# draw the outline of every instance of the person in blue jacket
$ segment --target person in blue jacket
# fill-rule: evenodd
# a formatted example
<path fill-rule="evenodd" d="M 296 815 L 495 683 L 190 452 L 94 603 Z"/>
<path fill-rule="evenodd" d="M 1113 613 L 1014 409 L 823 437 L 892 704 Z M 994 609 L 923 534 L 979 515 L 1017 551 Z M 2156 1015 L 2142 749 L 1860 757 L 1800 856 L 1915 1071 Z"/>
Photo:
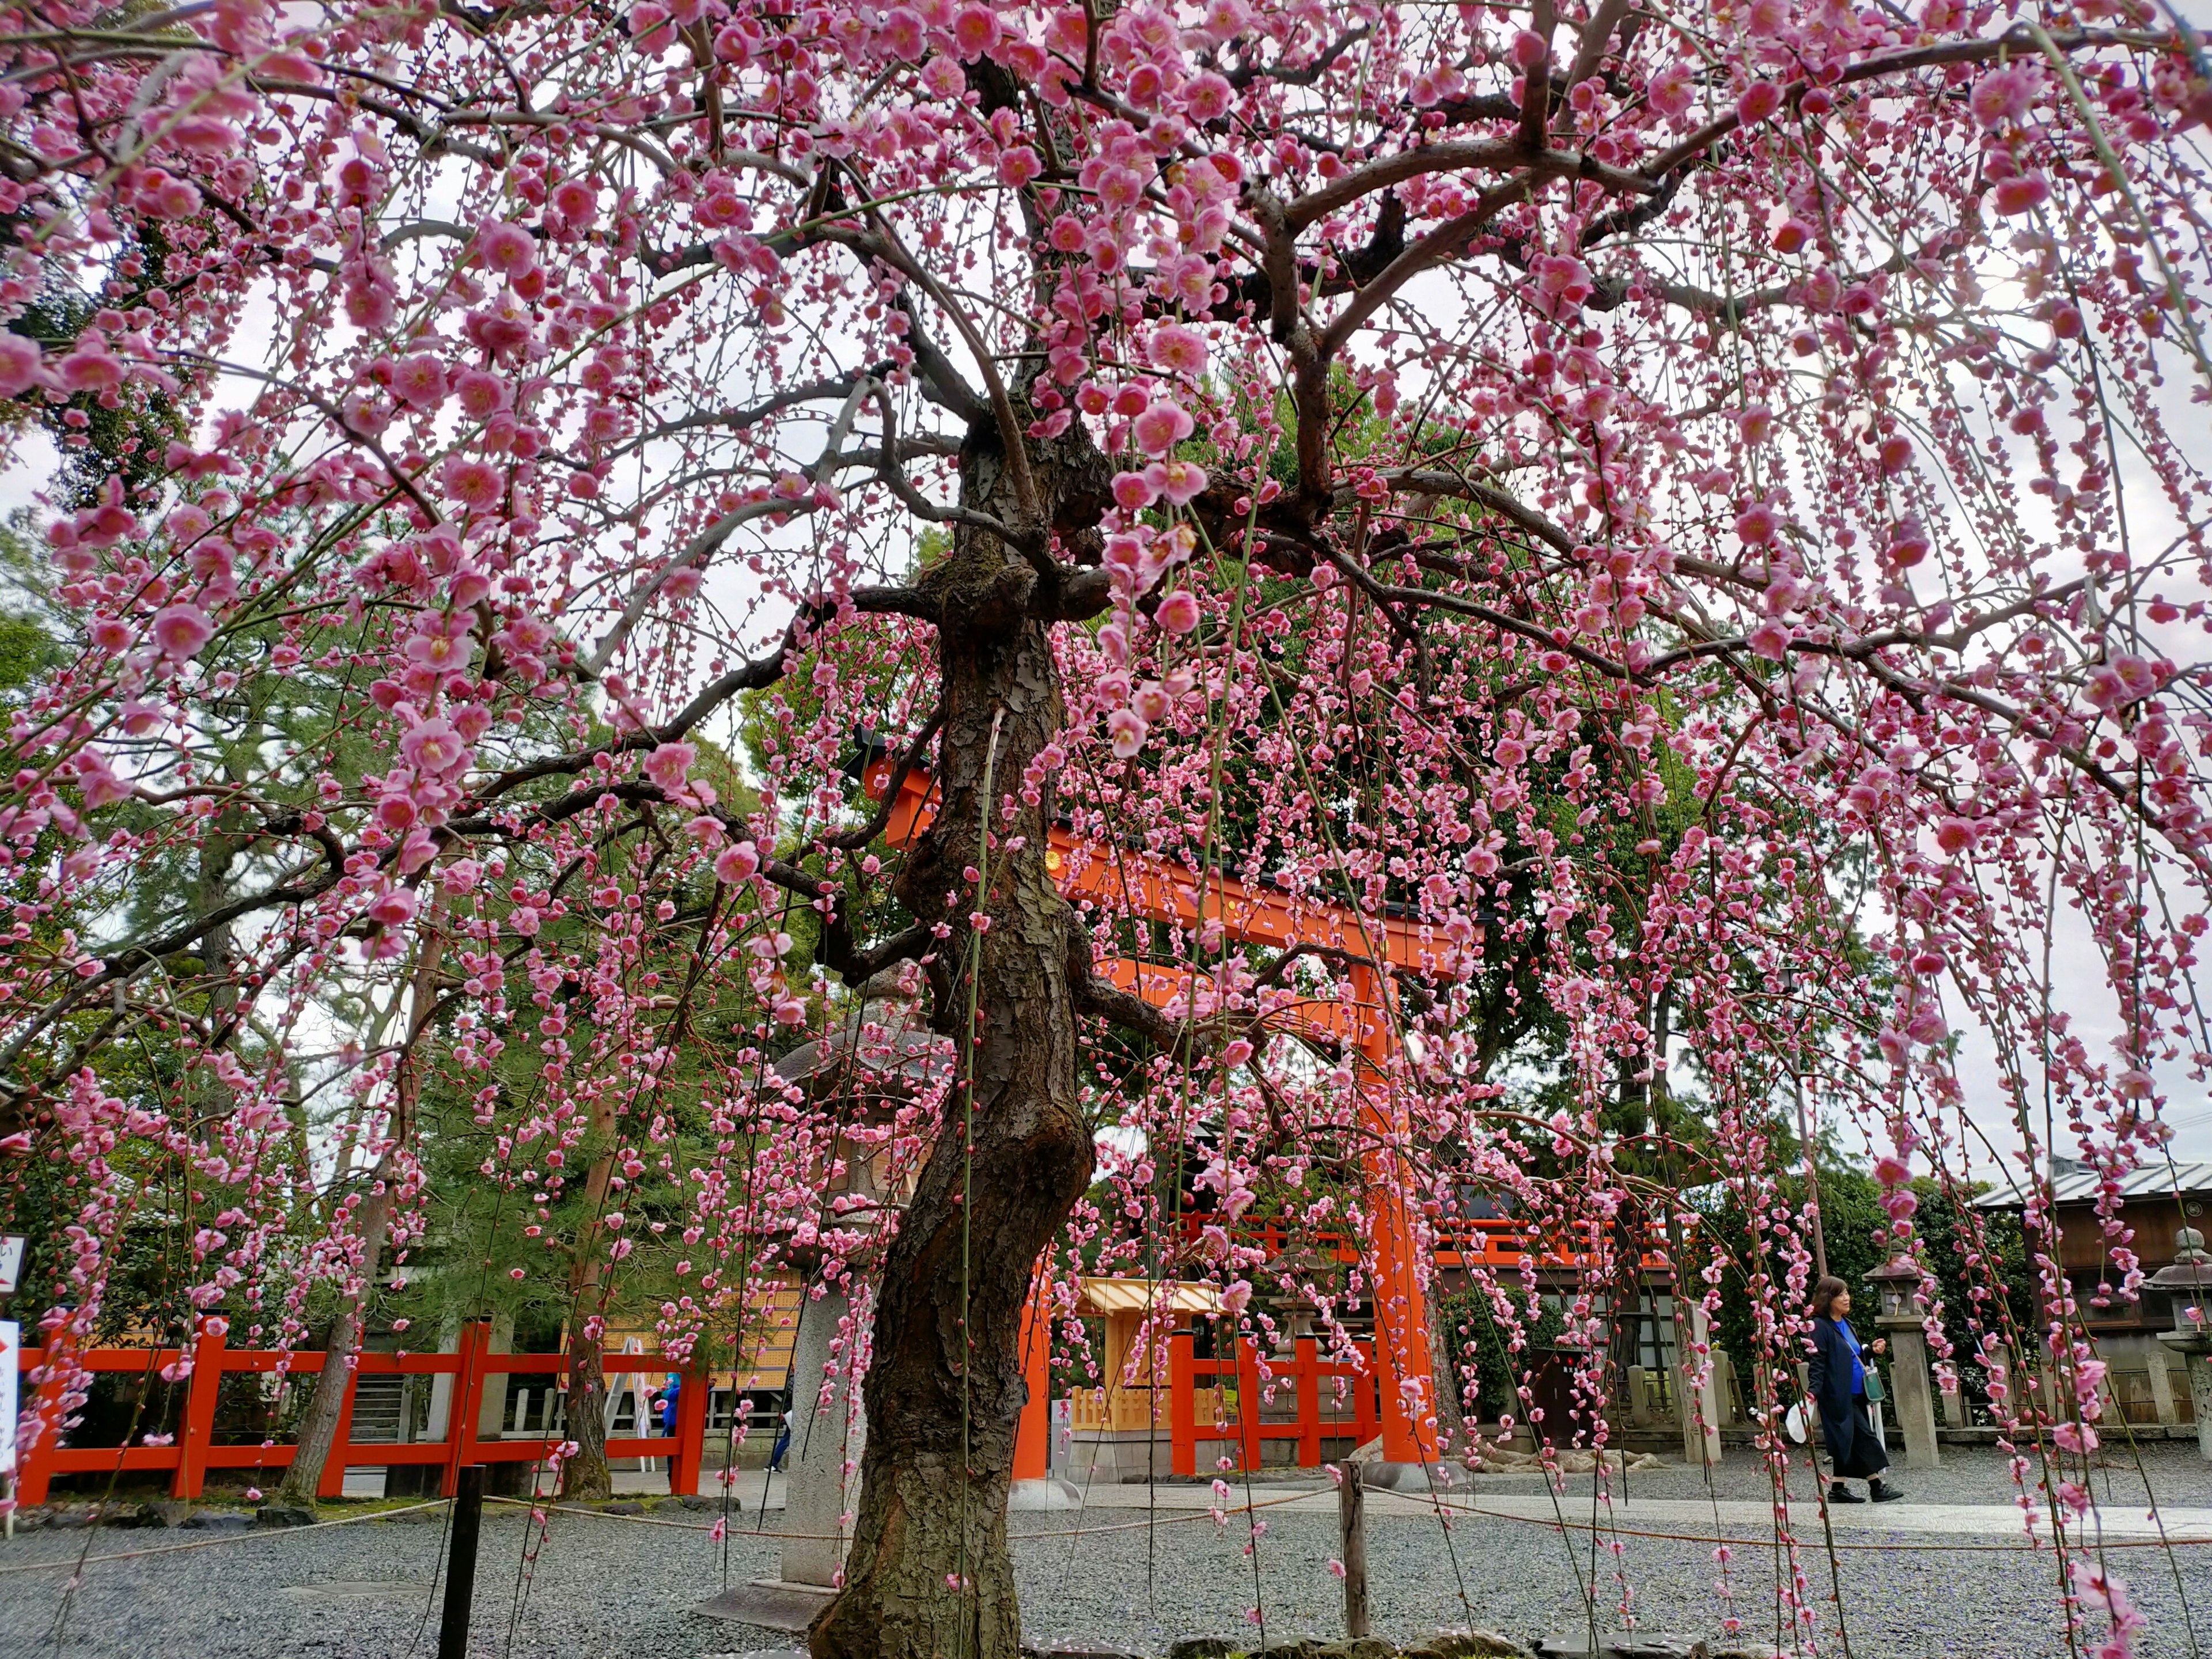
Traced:
<path fill-rule="evenodd" d="M 1855 1504 L 1864 1501 L 1845 1486 L 1844 1478 L 1866 1480 L 1872 1502 L 1890 1502 L 1904 1496 L 1880 1479 L 1889 1462 L 1881 1439 L 1875 1435 L 1866 1392 L 1866 1364 L 1858 1340 L 1847 1322 L 1851 1302 L 1849 1288 L 1840 1279 L 1826 1277 L 1817 1281 L 1812 1297 L 1814 1351 L 1809 1366 L 1810 1385 L 1832 1466 L 1829 1502 Z M 1870 1346 L 1876 1354 L 1884 1351 L 1887 1339 L 1877 1339 Z"/>

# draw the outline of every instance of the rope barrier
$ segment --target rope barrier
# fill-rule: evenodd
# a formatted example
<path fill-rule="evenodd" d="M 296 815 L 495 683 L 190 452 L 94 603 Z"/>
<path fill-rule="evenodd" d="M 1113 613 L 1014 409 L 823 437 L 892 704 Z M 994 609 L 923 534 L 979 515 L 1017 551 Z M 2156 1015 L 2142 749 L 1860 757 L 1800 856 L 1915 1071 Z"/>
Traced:
<path fill-rule="evenodd" d="M 528 1499 L 487 1496 L 486 1503 L 530 1508 L 535 1512 L 570 1514 L 698 1532 L 713 1532 L 713 1526 L 551 1503 L 534 1503 Z M 1215 1511 L 1208 1508 L 1139 1521 L 1069 1529 L 1012 1533 L 1011 1536 L 1022 1540 L 1086 1537 L 1151 1527 L 1215 1519 Z M 845 1534 L 806 1534 L 773 1529 L 725 1528 L 724 1536 L 760 1537 L 811 1541 L 844 1541 Z M 1220 1510 L 1221 1517 L 1246 1514 L 1316 1495 L 1310 1492 L 1300 1492 Z"/>
<path fill-rule="evenodd" d="M 49 1562 L 0 1565 L 0 1575 L 51 1571 L 66 1567 L 82 1568 L 105 1563 L 188 1552 L 246 1541 L 262 1541 L 307 1531 L 350 1526 L 447 1504 L 453 1500 L 441 1498 L 398 1508 L 311 1522 L 304 1526 L 275 1529 L 253 1529 L 191 1542 L 70 1559 L 64 1557 Z"/>
<path fill-rule="evenodd" d="M 1679 1534 L 1536 1516 L 1521 1516 L 1437 1499 L 1437 1507 L 1453 1513 L 1522 1523 L 1559 1531 L 1589 1532 L 1605 1535 L 1759 1548 L 1778 1541 L 1777 1536 L 1746 1537 Z M 1886 1553 L 2042 1553 L 2051 1546 L 2043 1541 L 2025 1544 L 1851 1543 L 1837 1540 L 1832 1547 L 1838 1552 Z M 2100 1550 L 2212 1546 L 2212 1537 L 2114 1540 L 2078 1544 L 2076 1548 Z"/>

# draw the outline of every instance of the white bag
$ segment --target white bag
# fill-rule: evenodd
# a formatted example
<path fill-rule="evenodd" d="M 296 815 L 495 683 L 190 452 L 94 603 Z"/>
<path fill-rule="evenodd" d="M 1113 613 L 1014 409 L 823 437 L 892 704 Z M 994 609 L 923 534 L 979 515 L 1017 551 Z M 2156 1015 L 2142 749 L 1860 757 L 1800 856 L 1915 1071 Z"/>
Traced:
<path fill-rule="evenodd" d="M 1808 1442 L 1808 1428 L 1805 1406 L 1801 1402 L 1791 1406 L 1786 1413 L 1784 1425 L 1785 1431 L 1792 1442 L 1802 1445 Z"/>

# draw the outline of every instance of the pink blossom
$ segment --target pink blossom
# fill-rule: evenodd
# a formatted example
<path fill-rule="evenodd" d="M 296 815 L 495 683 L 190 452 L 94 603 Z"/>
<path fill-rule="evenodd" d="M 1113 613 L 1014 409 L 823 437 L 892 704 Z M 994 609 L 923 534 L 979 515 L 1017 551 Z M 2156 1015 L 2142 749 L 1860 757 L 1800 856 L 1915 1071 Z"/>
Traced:
<path fill-rule="evenodd" d="M 1779 619 L 1769 617 L 1763 620 L 1747 635 L 1746 641 L 1754 654 L 1767 660 L 1779 662 L 1784 659 L 1793 636 L 1791 629 Z"/>
<path fill-rule="evenodd" d="M 1200 609 L 1196 598 L 1188 589 L 1178 588 L 1163 597 L 1155 613 L 1155 621 L 1164 632 L 1175 635 L 1187 635 L 1197 626 L 1200 619 Z"/>
<path fill-rule="evenodd" d="M 956 48 L 963 59 L 972 61 L 988 53 L 997 43 L 1000 36 L 1000 25 L 995 14 L 984 5 L 969 5 L 962 8 L 955 16 L 952 33 Z"/>
<path fill-rule="evenodd" d="M 598 206 L 598 191 L 593 184 L 584 179 L 572 178 L 564 180 L 554 189 L 551 200 L 554 208 L 570 225 L 580 228 L 588 225 L 596 216 Z"/>
<path fill-rule="evenodd" d="M 1773 541 L 1778 527 L 1779 519 L 1771 505 L 1762 502 L 1749 507 L 1735 518 L 1734 528 L 1738 538 L 1748 545 L 1763 545 Z"/>
<path fill-rule="evenodd" d="M 58 367 L 57 378 L 64 389 L 70 392 L 106 392 L 120 386 L 125 377 L 123 366 L 96 337 L 89 335 Z"/>
<path fill-rule="evenodd" d="M 161 609 L 152 619 L 151 632 L 155 643 L 164 655 L 176 661 L 196 657 L 213 636 L 216 626 L 206 612 L 198 605 L 181 601 Z"/>
<path fill-rule="evenodd" d="M 1160 494 L 1160 483 L 1151 477 L 1149 469 L 1145 472 L 1123 471 L 1116 474 L 1112 483 L 1112 491 L 1116 503 L 1124 512 L 1135 513 L 1152 505 Z"/>
<path fill-rule="evenodd" d="M 449 497 L 472 512 L 489 512 L 500 504 L 505 491 L 505 477 L 500 468 L 485 460 L 459 456 L 449 457 L 441 469 L 440 488 Z"/>
<path fill-rule="evenodd" d="M 401 756 L 409 764 L 428 775 L 440 776 L 464 764 L 470 757 L 469 746 L 447 719 L 434 717 L 419 721 L 403 735 L 399 746 Z"/>
<path fill-rule="evenodd" d="M 419 905 L 415 894 L 407 888 L 393 888 L 384 893 L 370 906 L 368 913 L 371 920 L 386 927 L 400 926 L 413 919 L 418 912 Z"/>
<path fill-rule="evenodd" d="M 1148 726 L 1132 708 L 1118 708 L 1109 714 L 1107 722 L 1112 751 L 1117 759 L 1130 759 L 1141 750 L 1148 734 Z"/>
<path fill-rule="evenodd" d="M 1202 72 L 1185 82 L 1182 90 L 1182 105 L 1184 112 L 1192 121 L 1202 124 L 1218 120 L 1227 114 L 1231 106 L 1233 93 L 1230 82 L 1221 76 L 1210 70 Z"/>
<path fill-rule="evenodd" d="M 2030 172 L 2001 180 L 1996 185 L 1993 194 L 1996 209 L 2001 216 L 2015 216 L 2027 213 L 2047 202 L 2051 193 L 2047 178 L 2039 172 Z"/>
<path fill-rule="evenodd" d="M 1753 83 L 1739 97 L 1736 106 L 1737 118 L 1741 125 L 1747 127 L 1764 122 L 1778 110 L 1782 102 L 1782 90 L 1774 82 L 1762 80 Z"/>
<path fill-rule="evenodd" d="M 392 391 L 399 400 L 416 409 L 433 409 L 444 400 L 448 392 L 448 382 L 443 365 L 429 353 L 416 353 L 393 367 L 391 375 Z"/>
<path fill-rule="evenodd" d="M 506 409 L 510 402 L 510 392 L 506 380 L 478 368 L 466 372 L 459 378 L 453 388 L 465 411 L 474 419 L 483 420 Z"/>
<path fill-rule="evenodd" d="M 713 868 L 717 879 L 726 884 L 735 885 L 750 879 L 760 868 L 760 856 L 756 844 L 751 840 L 734 843 L 726 848 L 715 858 Z"/>
<path fill-rule="evenodd" d="M 0 328 L 0 398 L 16 398 L 39 383 L 42 370 L 41 355 L 38 343 L 24 336 Z"/>
<path fill-rule="evenodd" d="M 1679 61 L 1668 65 L 1648 82 L 1646 94 L 1652 106 L 1670 118 L 1680 117 L 1687 112 L 1692 101 L 1695 84 L 1695 70 L 1692 65 Z"/>
<path fill-rule="evenodd" d="M 511 281 L 526 275 L 537 266 L 536 244 L 527 229 L 509 222 L 495 220 L 487 222 L 479 228 L 477 243 L 477 253 L 488 268 Z"/>
<path fill-rule="evenodd" d="M 665 792 L 674 793 L 684 789 L 688 772 L 697 758 L 696 745 L 678 742 L 660 744 L 649 754 L 644 763 L 643 769 L 647 778 Z"/>
<path fill-rule="evenodd" d="M 1193 433 L 1195 425 L 1192 416 L 1179 405 L 1170 401 L 1152 402 L 1132 423 L 1131 434 L 1141 449 L 1148 455 L 1163 456 Z"/>
<path fill-rule="evenodd" d="M 2033 108 L 2038 79 L 2031 67 L 2017 64 L 1984 73 L 1977 80 L 1968 97 L 1969 106 L 1977 120 L 1986 127 L 1995 127 L 2006 122 L 2023 119 Z"/>
<path fill-rule="evenodd" d="M 1175 506 L 1186 505 L 1205 490 L 1208 478 L 1204 471 L 1194 464 L 1180 460 L 1153 463 L 1146 468 L 1145 477 L 1162 497 Z"/>

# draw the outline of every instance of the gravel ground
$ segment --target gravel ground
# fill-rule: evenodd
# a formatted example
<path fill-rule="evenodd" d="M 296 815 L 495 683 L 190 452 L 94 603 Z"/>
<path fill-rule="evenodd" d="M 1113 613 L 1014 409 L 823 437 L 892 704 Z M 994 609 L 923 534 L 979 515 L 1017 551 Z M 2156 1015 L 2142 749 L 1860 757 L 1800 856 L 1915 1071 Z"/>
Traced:
<path fill-rule="evenodd" d="M 302 1534 L 258 1535 L 194 1552 L 94 1565 L 66 1600 L 63 1573 L 4 1571 L 26 1564 L 197 1541 L 193 1532 L 34 1533 L 0 1548 L 0 1656 L 51 1654 L 57 1659 L 397 1659 L 434 1651 L 441 1527 L 434 1522 L 374 1523 Z M 1218 1529 L 1208 1520 L 1017 1542 L 1017 1566 L 1030 1640 L 1083 1638 L 1157 1653 L 1176 1637 L 1200 1632 L 1256 1634 L 1244 1615 L 1263 1606 L 1269 1635 L 1338 1633 L 1340 1590 L 1326 1567 L 1337 1546 L 1332 1516 L 1276 1512 L 1259 1543 L 1257 1583 L 1241 1521 Z M 620 1651 L 628 1659 L 684 1659 L 792 1645 L 796 1638 L 702 1618 L 690 1610 L 723 1584 L 723 1548 L 702 1533 L 608 1519 L 560 1516 L 526 1593 L 516 1591 L 526 1530 L 518 1516 L 495 1513 L 486 1519 L 472 1651 L 507 1659 L 564 1659 Z M 1896 1552 L 1842 1554 L 1842 1590 L 1855 1653 L 1880 1659 L 2056 1659 L 2067 1653 L 2047 1555 L 1934 1546 L 1972 1541 L 1853 1533 L 1854 1540 L 1895 1544 Z M 1486 1624 L 1525 1639 L 1581 1627 L 1577 1581 L 1591 1575 L 1587 1540 L 1577 1561 L 1561 1538 L 1525 1523 L 1463 1517 L 1446 1536 L 1432 1520 L 1370 1514 L 1368 1553 L 1378 1632 L 1402 1638 L 1441 1622 Z M 1709 1546 L 1628 1538 L 1619 1565 L 1643 1629 L 1718 1636 L 1723 1614 Z M 2138 1659 L 2174 1659 L 2193 1652 L 2173 1572 L 2156 1550 L 2129 1549 L 2112 1557 L 2150 1621 Z M 1772 1636 L 1772 1550 L 1747 1547 L 1730 1565 L 1747 1636 Z M 1929 1499 L 2002 1498 L 2004 1473 L 1992 1456 L 1960 1459 L 1914 1484 Z M 2202 1650 L 2212 1654 L 2212 1549 L 2183 1552 L 2181 1571 Z M 727 1545 L 731 1582 L 774 1573 L 775 1540 L 733 1536 Z M 1689 1496 L 1702 1488 L 1702 1473 L 1674 1468 L 1630 1479 L 1651 1496 Z M 1622 1596 L 1612 1557 L 1600 1554 L 1599 1610 L 1608 1626 Z M 1829 1567 L 1816 1547 L 1803 1565 L 1832 1620 Z M 1721 1472 L 1732 1496 L 1759 1496 L 1759 1471 L 1748 1464 Z M 1061 1531 L 1073 1517 L 1043 1513 L 1015 1517 L 1020 1534 Z M 1124 1526 L 1143 1513 L 1099 1510 L 1092 1525 Z M 2201 1466 L 2172 1471 L 2204 1486 Z M 2162 1461 L 2153 1480 L 2172 1501 Z"/>

